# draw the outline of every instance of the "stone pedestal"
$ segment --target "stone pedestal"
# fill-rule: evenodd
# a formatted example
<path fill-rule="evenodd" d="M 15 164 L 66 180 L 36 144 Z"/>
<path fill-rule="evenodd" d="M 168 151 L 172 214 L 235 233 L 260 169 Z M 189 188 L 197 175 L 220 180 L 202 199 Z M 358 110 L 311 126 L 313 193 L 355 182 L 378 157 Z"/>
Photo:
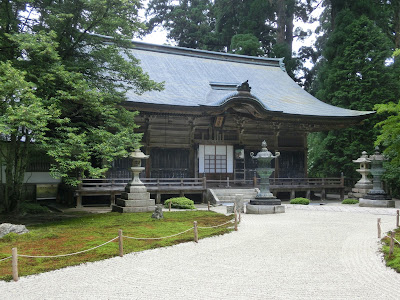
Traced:
<path fill-rule="evenodd" d="M 376 200 L 360 198 L 359 201 L 359 206 L 362 207 L 377 207 L 390 208 L 394 208 L 395 206 L 395 201 L 393 200 Z"/>
<path fill-rule="evenodd" d="M 117 212 L 123 213 L 130 212 L 153 212 L 155 208 L 155 200 L 150 198 L 150 194 L 147 189 L 144 185 L 142 186 L 128 185 L 125 190 L 126 191 L 122 193 L 121 198 L 116 199 L 116 204 L 112 206 L 112 211 Z"/>
<path fill-rule="evenodd" d="M 391 197 L 383 190 L 382 186 L 381 177 L 385 170 L 383 167 L 383 162 L 386 158 L 381 154 L 379 153 L 379 149 L 380 148 L 376 147 L 374 155 L 370 155 L 369 159 L 371 162 L 371 169 L 370 171 L 373 176 L 373 187 L 364 197 L 359 199 L 359 206 L 364 207 L 395 207 L 395 201 L 391 199 Z"/>
<path fill-rule="evenodd" d="M 133 160 L 131 169 L 133 174 L 133 180 L 126 186 L 125 191 L 121 194 L 121 198 L 116 199 L 116 204 L 112 206 L 112 211 L 117 212 L 123 213 L 142 212 L 153 212 L 155 209 L 155 200 L 150 198 L 150 193 L 147 192 L 147 188 L 145 186 L 141 181 L 139 177 L 140 172 L 146 168 L 141 167 L 141 159 L 146 159 L 150 156 L 144 154 L 137 148 L 130 156 Z"/>
<path fill-rule="evenodd" d="M 362 198 L 366 196 L 369 191 L 373 188 L 373 185 L 371 181 L 367 177 L 370 172 L 369 165 L 371 161 L 369 159 L 366 151 L 363 151 L 361 157 L 356 160 L 353 160 L 354 163 L 359 163 L 360 167 L 356 171 L 360 173 L 362 177 L 361 178 L 355 185 L 351 192 L 348 195 L 349 198 Z"/>
<path fill-rule="evenodd" d="M 246 213 L 249 214 L 267 214 L 284 213 L 285 211 L 285 207 L 282 205 L 257 205 L 247 204 L 246 207 Z"/>

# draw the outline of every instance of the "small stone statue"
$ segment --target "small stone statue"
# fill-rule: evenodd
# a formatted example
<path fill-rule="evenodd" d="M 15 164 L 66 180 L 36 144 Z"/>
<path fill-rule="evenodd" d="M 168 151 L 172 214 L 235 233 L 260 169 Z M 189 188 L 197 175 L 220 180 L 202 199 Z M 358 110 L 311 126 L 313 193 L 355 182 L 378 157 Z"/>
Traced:
<path fill-rule="evenodd" d="M 152 214 L 152 218 L 157 219 L 163 219 L 163 214 L 162 205 L 156 205 L 154 213 Z"/>

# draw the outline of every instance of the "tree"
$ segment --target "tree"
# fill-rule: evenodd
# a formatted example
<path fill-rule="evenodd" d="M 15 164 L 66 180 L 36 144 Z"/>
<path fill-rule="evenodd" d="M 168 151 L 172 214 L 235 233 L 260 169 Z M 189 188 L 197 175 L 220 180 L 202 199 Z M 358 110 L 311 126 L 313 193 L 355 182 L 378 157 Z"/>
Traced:
<path fill-rule="evenodd" d="M 176 41 L 179 46 L 218 51 L 233 52 L 238 50 L 230 47 L 237 44 L 238 38 L 242 43 L 244 36 L 252 35 L 258 39 L 262 46 L 263 53 L 256 51 L 249 51 L 257 55 L 266 55 L 272 57 L 285 57 L 285 61 L 289 75 L 294 76 L 293 71 L 298 65 L 298 61 L 292 58 L 292 44 L 294 38 L 302 38 L 307 34 L 299 28 L 294 28 L 293 22 L 296 17 L 306 20 L 315 0 L 300 1 L 290 0 L 254 0 L 250 1 L 236 0 L 199 0 L 195 1 L 191 0 L 170 1 L 166 0 L 151 0 L 146 14 L 151 17 L 148 24 L 150 30 L 159 25 L 163 26 L 168 32 L 168 37 Z"/>
<path fill-rule="evenodd" d="M 221 50 L 222 46 L 218 40 L 215 30 L 215 21 L 212 8 L 212 1 L 208 0 L 182 0 L 177 3 L 173 3 L 168 0 L 150 0 L 146 14 L 151 17 L 147 24 L 148 28 L 147 32 L 151 32 L 155 27 L 161 25 L 168 31 L 168 38 L 175 40 L 180 47 L 184 47 L 208 50 Z"/>
<path fill-rule="evenodd" d="M 384 175 L 384 179 L 391 188 L 393 196 L 400 196 L 400 101 L 398 102 L 389 102 L 385 104 L 379 104 L 375 105 L 377 113 L 386 117 L 384 120 L 376 124 L 376 127 L 380 129 L 379 134 L 374 145 L 380 145 L 384 147 L 384 154 L 388 157 L 389 161 L 386 164 L 386 171 Z M 394 54 L 396 56 L 400 56 L 400 50 L 396 50 Z"/>
<path fill-rule="evenodd" d="M 263 52 L 261 48 L 262 46 L 258 39 L 253 35 L 251 34 L 238 34 L 232 37 L 232 41 L 230 47 L 232 52 L 236 54 L 252 56 L 260 56 L 264 53 Z"/>
<path fill-rule="evenodd" d="M 359 17 L 348 9 L 343 9 L 335 19 L 335 27 L 327 40 L 317 78 L 318 86 L 316 96 L 320 99 L 333 105 L 356 110 L 372 110 L 375 104 L 387 102 L 397 98 L 399 94 L 399 86 L 395 76 L 396 64 L 385 66 L 386 59 L 390 57 L 392 43 L 375 23 L 364 15 Z M 337 176 L 341 170 L 349 178 L 357 177 L 352 161 L 363 151 L 373 152 L 373 145 L 378 132 L 374 127 L 380 118 L 376 116 L 367 119 L 360 125 L 340 131 L 332 131 L 311 135 L 309 149 L 309 171 L 311 176 Z"/>
<path fill-rule="evenodd" d="M 132 34 L 143 28 L 136 17 L 140 2 L 120 0 L 103 1 L 99 0 L 29 1 L 17 1 L 5 0 L 0 3 L 0 59 L 3 63 L 1 72 L 6 81 L 1 81 L 1 106 L 6 115 L 0 119 L 2 146 L 2 152 L 13 156 L 11 160 L 15 165 L 6 165 L 6 173 L 12 174 L 17 169 L 20 175 L 25 166 L 24 160 L 18 151 L 13 151 L 13 147 L 29 148 L 34 141 L 35 146 L 43 148 L 53 158 L 52 173 L 71 184 L 77 184 L 80 178 L 88 176 L 100 176 L 114 157 L 120 157 L 139 145 L 140 136 L 134 133 L 134 112 L 130 112 L 118 105 L 124 100 L 126 90 L 133 90 L 140 93 L 153 89 L 161 89 L 163 85 L 153 82 L 141 69 L 138 62 L 123 46 L 129 46 Z M 6 178 L 8 190 L 5 205 L 6 211 L 17 210 L 20 199 L 21 176 L 15 174 Z M 39 127 L 28 114 L 22 114 L 30 119 L 29 127 L 17 122 L 10 123 L 14 115 L 21 115 L 25 106 L 35 102 L 37 109 L 42 111 L 39 115 L 43 117 Z M 4 93 L 3 86 L 8 91 L 19 92 L 22 86 L 24 98 L 9 98 L 14 92 Z M 12 80 L 9 74 L 15 73 L 19 81 Z M 15 111 L 9 110 L 10 103 L 14 103 Z M 28 138 L 22 138 L 21 130 Z M 111 37 L 104 41 L 103 35 Z M 10 143 L 16 138 L 20 142 Z"/>

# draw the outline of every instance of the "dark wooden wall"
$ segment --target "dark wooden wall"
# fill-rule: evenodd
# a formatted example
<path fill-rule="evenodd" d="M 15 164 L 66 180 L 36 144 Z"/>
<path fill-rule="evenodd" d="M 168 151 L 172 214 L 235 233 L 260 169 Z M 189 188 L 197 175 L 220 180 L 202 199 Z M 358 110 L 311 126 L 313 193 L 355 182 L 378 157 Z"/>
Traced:
<path fill-rule="evenodd" d="M 306 132 L 301 130 L 301 126 L 292 126 L 288 129 L 285 122 L 272 122 L 267 119 L 257 119 L 248 117 L 232 112 L 226 112 L 220 116 L 223 121 L 216 122 L 217 116 L 196 116 L 172 114 L 160 114 L 141 112 L 135 121 L 140 127 L 137 131 L 143 133 L 142 150 L 151 157 L 146 161 L 146 177 L 200 177 L 204 175 L 198 173 L 198 164 L 197 153 L 199 144 L 214 145 L 233 145 L 235 149 L 245 149 L 246 179 L 253 178 L 257 163 L 251 159 L 249 153 L 254 152 L 255 154 L 261 150 L 261 141 L 266 140 L 268 149 L 273 153 L 280 150 L 281 154 L 276 165 L 273 161 L 276 168 L 275 177 L 306 177 L 306 154 L 307 150 L 306 137 Z M 232 178 L 234 174 L 226 174 Z"/>

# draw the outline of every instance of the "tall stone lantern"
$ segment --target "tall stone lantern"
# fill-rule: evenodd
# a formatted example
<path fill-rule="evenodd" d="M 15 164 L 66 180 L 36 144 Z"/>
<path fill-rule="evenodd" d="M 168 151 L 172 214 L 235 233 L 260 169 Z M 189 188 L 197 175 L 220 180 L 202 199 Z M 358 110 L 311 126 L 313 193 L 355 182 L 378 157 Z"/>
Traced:
<path fill-rule="evenodd" d="M 391 199 L 390 195 L 387 195 L 382 186 L 381 178 L 385 170 L 383 166 L 383 161 L 386 160 L 385 156 L 379 152 L 379 148 L 376 146 L 374 154 L 369 156 L 369 160 L 371 161 L 371 169 L 370 171 L 373 176 L 373 187 L 367 194 L 367 195 L 359 200 L 359 206 L 376 207 L 395 207 L 395 201 Z"/>
<path fill-rule="evenodd" d="M 358 163 L 360 168 L 355 170 L 362 175 L 361 179 L 355 184 L 354 188 L 352 188 L 352 192 L 348 195 L 351 199 L 352 197 L 357 198 L 361 198 L 365 196 L 372 188 L 373 187 L 372 183 L 368 178 L 367 176 L 370 172 L 369 165 L 371 161 L 369 159 L 366 151 L 363 151 L 361 156 L 357 160 L 353 160 L 354 163 Z"/>
<path fill-rule="evenodd" d="M 139 175 L 145 168 L 141 166 L 142 159 L 148 159 L 150 155 L 146 155 L 139 149 L 137 149 L 129 155 L 132 159 L 132 165 L 131 169 L 133 177 L 132 181 L 125 187 L 125 192 L 121 193 L 121 198 L 116 199 L 116 205 L 112 205 L 112 211 L 124 213 L 127 212 L 149 212 L 154 211 L 155 207 L 155 200 L 150 198 L 150 194 L 147 190 L 146 186 L 142 182 L 139 177 Z"/>
<path fill-rule="evenodd" d="M 276 198 L 270 191 L 269 186 L 269 179 L 274 170 L 275 169 L 270 167 L 270 164 L 273 159 L 280 156 L 280 152 L 275 152 L 275 157 L 267 148 L 267 144 L 265 140 L 262 143 L 262 149 L 255 157 L 253 152 L 250 153 L 250 155 L 253 159 L 257 159 L 258 163 L 258 167 L 256 171 L 259 176 L 261 180 L 260 185 L 260 191 L 254 199 L 250 200 L 250 203 L 246 205 L 246 212 L 250 214 L 266 214 L 281 213 L 285 212 L 285 208 L 281 204 L 281 200 Z"/>

